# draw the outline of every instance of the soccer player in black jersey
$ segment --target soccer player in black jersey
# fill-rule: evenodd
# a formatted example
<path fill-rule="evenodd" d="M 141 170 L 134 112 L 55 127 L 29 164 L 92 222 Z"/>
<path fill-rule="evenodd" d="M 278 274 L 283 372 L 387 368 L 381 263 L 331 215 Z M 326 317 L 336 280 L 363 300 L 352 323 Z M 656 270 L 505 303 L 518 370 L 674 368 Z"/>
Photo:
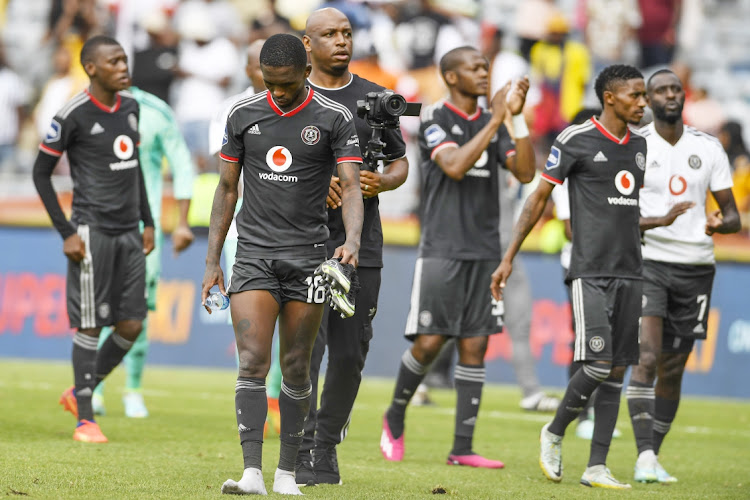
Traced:
<path fill-rule="evenodd" d="M 117 40 L 97 35 L 86 42 L 81 51 L 81 62 L 90 79 L 90 87 L 73 97 L 54 117 L 33 167 L 34 183 L 55 227 L 63 239 L 63 252 L 68 259 L 67 306 L 71 327 L 77 329 L 73 339 L 72 357 L 75 385 L 63 393 L 60 403 L 79 420 L 73 436 L 77 441 L 104 443 L 108 441 L 94 420 L 91 399 L 94 388 L 118 365 L 140 333 L 147 311 L 145 295 L 145 256 L 154 249 L 154 227 L 138 157 L 138 130 L 139 108 L 133 96 L 124 91 L 129 84 L 127 57 Z M 66 220 L 51 183 L 51 175 L 59 158 L 66 150 L 69 159 L 73 184 L 73 203 L 71 221 Z M 97 342 L 102 327 L 114 325 L 115 331 L 97 351 Z M 139 222 L 145 225 L 143 235 L 139 231 Z"/>
<path fill-rule="evenodd" d="M 408 172 L 408 164 L 405 154 L 405 144 L 399 129 L 386 129 L 383 139 L 386 144 L 383 152 L 392 158 L 381 172 L 363 168 L 360 174 L 361 195 L 364 199 L 364 216 L 358 273 L 361 288 L 356 297 L 356 308 L 353 316 L 345 319 L 327 307 L 315 343 L 311 360 L 312 402 L 297 463 L 297 480 L 299 485 L 320 483 L 339 484 L 341 480 L 337 460 L 336 447 L 345 436 L 361 380 L 361 375 L 373 333 L 372 322 L 376 313 L 381 279 L 383 238 L 379 210 L 378 193 L 395 189 L 405 182 Z M 372 131 L 364 119 L 356 115 L 357 100 L 364 99 L 367 93 L 383 91 L 383 87 L 351 73 L 348 68 L 352 52 L 352 28 L 346 16 L 336 9 L 326 8 L 314 12 L 308 17 L 304 41 L 313 68 L 307 82 L 317 92 L 344 106 L 353 114 L 359 140 L 359 147 L 364 155 Z M 331 178 L 328 215 L 328 224 L 331 234 L 326 246 L 329 257 L 345 240 L 345 236 L 340 197 L 341 190 L 338 173 Z M 317 393 L 320 365 L 327 345 L 328 349 L 328 363 L 321 398 L 321 407 L 317 409 Z"/>
<path fill-rule="evenodd" d="M 295 462 L 310 404 L 311 391 L 309 364 L 312 347 L 324 311 L 326 292 L 322 278 L 314 276 L 315 268 L 326 258 L 325 245 L 330 233 L 326 226 L 326 199 L 333 170 L 337 165 L 342 192 L 342 214 L 346 238 L 333 254 L 343 262 L 357 266 L 364 207 L 359 187 L 359 166 L 362 160 L 351 111 L 304 85 L 310 69 L 303 43 L 293 35 L 284 34 L 271 36 L 261 49 L 260 60 L 266 90 L 238 101 L 229 113 L 221 153 L 221 177 L 213 202 L 202 296 L 204 302 L 214 284 L 231 295 L 231 312 L 239 357 L 239 371 L 236 387 L 236 414 L 245 467 L 241 481 L 227 480 L 222 487 L 223 493 L 266 494 L 261 472 L 263 431 L 267 410 L 265 380 L 270 365 L 274 324 L 279 320 L 281 369 L 283 377 L 279 404 L 281 424 L 279 464 L 274 477 L 273 491 L 284 494 L 301 494 L 295 480 Z M 240 169 L 244 175 L 243 204 L 237 216 L 238 250 L 229 286 L 225 288 L 220 262 L 221 250 L 234 213 Z"/>
<path fill-rule="evenodd" d="M 625 65 L 613 65 L 604 69 L 597 78 L 594 88 L 603 107 L 601 116 L 567 128 L 556 139 L 546 163 L 541 183 L 528 199 L 514 230 L 513 239 L 500 264 L 492 275 L 491 292 L 499 300 L 512 269 L 512 262 L 523 241 L 539 218 L 554 187 L 568 179 L 573 241 L 571 261 L 567 276 L 571 291 L 575 326 L 574 360 L 584 364 L 570 380 L 566 392 L 553 420 L 542 428 L 540 466 L 547 479 L 558 482 L 562 479 L 561 443 L 566 428 L 580 413 L 590 395 L 598 387 L 595 404 L 595 426 L 588 466 L 580 481 L 586 486 L 620 489 L 631 488 L 613 478 L 605 463 L 618 413 L 623 379 L 627 366 L 639 363 L 638 330 L 641 308 L 641 260 L 638 197 L 645 173 L 646 140 L 630 130 L 628 125 L 640 123 L 646 103 L 644 78 L 636 68 Z"/>
<path fill-rule="evenodd" d="M 531 182 L 535 173 L 534 154 L 522 113 L 528 86 L 528 78 L 520 79 L 510 93 L 510 82 L 493 96 L 488 113 L 477 105 L 478 98 L 487 94 L 489 61 L 473 47 L 461 47 L 446 53 L 440 61 L 441 72 L 451 97 L 422 110 L 419 136 L 423 206 L 422 233 L 414 275 L 411 303 L 405 334 L 414 345 L 403 354 L 392 401 L 384 417 L 380 446 L 386 460 L 401 461 L 404 454 L 404 426 L 406 406 L 447 338 L 456 337 L 459 356 L 455 372 L 457 397 L 453 446 L 447 464 L 489 468 L 503 468 L 502 462 L 485 458 L 473 451 L 472 444 L 485 376 L 484 360 L 489 336 L 502 329 L 502 304 L 496 303 L 487 291 L 488 277 L 499 263 L 500 249 L 499 220 L 499 167 L 507 168 L 522 182 Z M 517 140 L 515 145 L 503 123 L 507 109 L 512 113 Z"/>

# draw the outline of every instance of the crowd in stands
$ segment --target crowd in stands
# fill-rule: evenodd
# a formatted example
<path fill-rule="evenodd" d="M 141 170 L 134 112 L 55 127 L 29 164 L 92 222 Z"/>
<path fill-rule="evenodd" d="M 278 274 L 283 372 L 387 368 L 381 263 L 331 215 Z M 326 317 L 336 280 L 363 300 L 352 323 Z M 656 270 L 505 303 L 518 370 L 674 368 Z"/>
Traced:
<path fill-rule="evenodd" d="M 78 59 L 81 46 L 88 36 L 101 33 L 116 37 L 129 55 L 134 85 L 160 97 L 172 106 L 199 170 L 208 173 L 217 168 L 208 151 L 208 123 L 225 98 L 248 87 L 244 69 L 244 50 L 251 42 L 281 32 L 302 33 L 308 13 L 317 8 L 332 5 L 346 13 L 354 28 L 354 60 L 350 70 L 403 94 L 408 100 L 432 103 L 446 94 L 435 64 L 446 51 L 465 44 L 480 48 L 493 64 L 491 87 L 528 73 L 532 82 L 526 114 L 541 163 L 551 142 L 581 108 L 598 105 L 592 86 L 598 70 L 617 61 L 637 65 L 648 76 L 653 69 L 670 66 L 680 75 L 688 91 L 685 114 L 688 124 L 719 137 L 730 157 L 735 178 L 735 190 L 746 233 L 750 217 L 750 159 L 742 137 L 750 127 L 745 110 L 750 106 L 750 87 L 743 98 L 745 108 L 722 92 L 712 96 L 712 88 L 726 89 L 726 85 L 707 78 L 711 49 L 700 36 L 705 19 L 733 9 L 747 18 L 749 8 L 743 0 L 405 0 L 253 0 L 0 0 L 0 132 L 0 175 L 4 181 L 31 184 L 30 170 L 40 138 L 45 134 L 51 117 L 68 99 L 88 84 Z M 418 211 L 418 168 L 413 168 L 405 187 L 388 195 L 381 206 L 385 216 L 402 216 Z M 403 118 L 404 135 L 413 134 L 419 122 Z M 408 148 L 414 166 L 418 165 L 417 147 Z M 723 71 L 722 75 L 740 80 L 742 67 L 735 73 Z M 57 173 L 66 174 L 65 162 L 60 163 Z"/>

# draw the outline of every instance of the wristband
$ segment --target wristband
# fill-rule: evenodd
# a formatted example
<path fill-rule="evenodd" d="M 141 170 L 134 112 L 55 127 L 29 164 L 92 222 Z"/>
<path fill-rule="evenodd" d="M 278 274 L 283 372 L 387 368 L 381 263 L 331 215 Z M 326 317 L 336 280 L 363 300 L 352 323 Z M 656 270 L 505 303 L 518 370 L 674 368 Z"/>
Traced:
<path fill-rule="evenodd" d="M 524 115 L 522 113 L 512 116 L 512 123 L 514 131 L 515 139 L 520 139 L 525 138 L 529 136 L 529 132 Z"/>

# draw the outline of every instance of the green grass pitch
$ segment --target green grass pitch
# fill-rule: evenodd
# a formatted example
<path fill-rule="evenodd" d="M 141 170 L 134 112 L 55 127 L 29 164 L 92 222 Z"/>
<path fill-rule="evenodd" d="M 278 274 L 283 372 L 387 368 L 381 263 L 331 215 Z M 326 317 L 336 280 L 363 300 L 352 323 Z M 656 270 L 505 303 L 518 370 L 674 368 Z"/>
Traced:
<path fill-rule="evenodd" d="M 572 426 L 563 444 L 565 475 L 561 485 L 546 481 L 538 467 L 538 432 L 550 416 L 518 410 L 519 392 L 516 387 L 491 385 L 485 388 L 474 444 L 476 452 L 505 461 L 505 470 L 480 470 L 444 465 L 452 442 L 454 393 L 446 390 L 433 391 L 438 406 L 411 408 L 407 412 L 406 455 L 402 463 L 386 463 L 378 449 L 382 414 L 393 389 L 392 380 L 366 379 L 362 385 L 347 438 L 339 448 L 339 462 L 344 485 L 303 488 L 308 498 L 343 499 L 404 499 L 433 498 L 433 488 L 442 487 L 447 493 L 436 498 L 475 499 L 564 499 L 569 498 L 750 499 L 750 402 L 697 398 L 685 398 L 662 451 L 661 462 L 680 482 L 670 486 L 633 484 L 632 491 L 618 492 L 588 489 L 578 484 L 588 456 L 588 443 L 575 437 Z M 234 373 L 227 370 L 205 370 L 148 366 L 144 393 L 152 416 L 141 420 L 125 419 L 121 402 L 123 372 L 119 368 L 107 383 L 107 415 L 97 419 L 111 443 L 103 445 L 76 443 L 71 438 L 75 420 L 57 404 L 60 393 L 73 381 L 70 363 L 0 359 L 0 497 L 117 499 L 122 498 L 218 498 L 223 480 L 242 477 L 242 459 L 234 416 Z M 616 477 L 630 482 L 636 453 L 624 399 L 618 425 L 624 436 L 612 443 L 608 464 Z M 269 437 L 264 446 L 264 474 L 269 493 L 278 456 L 278 437 Z"/>

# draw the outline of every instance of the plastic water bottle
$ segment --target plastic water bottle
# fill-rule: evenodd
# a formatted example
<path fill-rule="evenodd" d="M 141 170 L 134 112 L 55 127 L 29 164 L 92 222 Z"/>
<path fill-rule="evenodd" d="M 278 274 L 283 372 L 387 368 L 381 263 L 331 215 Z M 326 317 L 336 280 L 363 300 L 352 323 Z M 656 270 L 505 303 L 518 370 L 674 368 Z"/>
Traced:
<path fill-rule="evenodd" d="M 215 292 L 205 299 L 205 305 L 214 311 L 223 310 L 228 309 L 230 302 L 228 297 L 219 292 Z"/>

